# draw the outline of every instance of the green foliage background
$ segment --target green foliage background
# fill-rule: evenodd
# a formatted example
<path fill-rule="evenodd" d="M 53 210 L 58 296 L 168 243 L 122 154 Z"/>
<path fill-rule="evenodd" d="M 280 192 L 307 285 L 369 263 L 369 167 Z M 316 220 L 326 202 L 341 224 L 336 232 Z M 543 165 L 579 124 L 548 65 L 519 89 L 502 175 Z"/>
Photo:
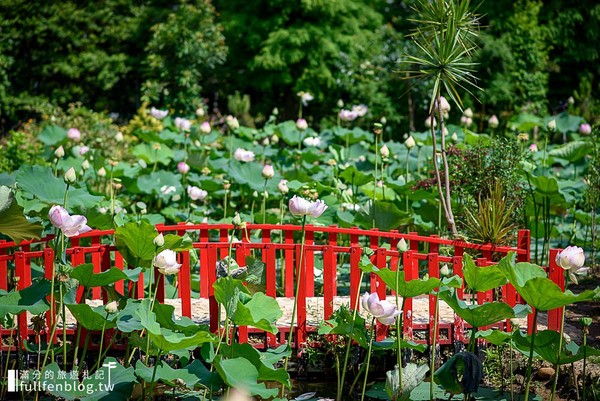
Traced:
<path fill-rule="evenodd" d="M 54 106 L 65 107 L 76 101 L 93 110 L 118 112 L 121 117 L 129 118 L 145 100 L 156 106 L 168 106 L 181 113 L 189 113 L 204 103 L 223 113 L 227 113 L 227 98 L 237 92 L 250 98 L 249 114 L 257 124 L 263 123 L 273 108 L 277 106 L 283 118 L 294 118 L 298 109 L 297 91 L 310 91 L 315 97 L 305 114 L 318 124 L 338 112 L 337 100 L 342 99 L 347 106 L 362 103 L 369 105 L 371 120 L 385 117 L 399 133 L 419 128 L 425 115 L 430 82 L 403 81 L 403 54 L 418 55 L 407 35 L 413 27 L 413 1 L 307 0 L 292 2 L 280 0 L 145 0 L 132 3 L 124 0 L 40 2 L 1 0 L 0 7 L 0 125 L 3 132 L 18 126 L 19 122 L 51 114 Z M 590 121 L 599 114 L 600 105 L 593 97 L 600 87 L 599 52 L 596 45 L 600 32 L 600 5 L 593 1 L 484 0 L 476 10 L 482 17 L 480 50 L 477 54 L 479 85 L 483 90 L 474 97 L 466 96 L 466 105 L 478 112 L 478 127 L 491 114 L 507 116 L 524 110 L 534 112 L 562 111 L 569 96 L 575 96 L 578 113 Z"/>

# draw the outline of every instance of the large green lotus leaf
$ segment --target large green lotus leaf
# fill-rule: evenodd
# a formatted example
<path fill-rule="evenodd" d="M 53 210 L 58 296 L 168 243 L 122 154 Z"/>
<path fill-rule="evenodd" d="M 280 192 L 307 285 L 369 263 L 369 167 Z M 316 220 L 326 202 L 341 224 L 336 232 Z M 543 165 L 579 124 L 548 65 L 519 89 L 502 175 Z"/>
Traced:
<path fill-rule="evenodd" d="M 24 240 L 35 239 L 40 239 L 43 228 L 39 223 L 29 222 L 24 216 L 23 209 L 16 201 L 11 189 L 5 186 L 0 186 L 0 233 L 8 236 L 17 244 Z"/>
<path fill-rule="evenodd" d="M 559 361 L 559 351 L 558 346 L 561 334 L 553 330 L 545 330 L 536 333 L 534 341 L 534 353 L 540 358 L 550 363 L 555 364 Z M 584 359 L 584 352 L 587 357 L 600 355 L 600 350 L 588 346 L 580 347 L 576 344 L 572 342 L 568 344 L 563 340 L 560 355 L 560 364 L 568 364 Z M 532 336 L 518 331 L 514 333 L 513 338 L 516 346 L 524 355 L 528 355 L 530 351 L 531 341 Z"/>
<path fill-rule="evenodd" d="M 47 146 L 51 146 L 56 144 L 66 139 L 67 135 L 67 131 L 63 128 L 56 125 L 50 125 L 46 126 L 38 136 L 38 140 Z"/>
<path fill-rule="evenodd" d="M 497 329 L 487 329 L 489 330 L 479 331 L 476 334 L 476 338 L 482 338 L 491 343 L 497 346 L 501 345 L 510 341 L 512 337 L 512 333 L 508 333 Z"/>
<path fill-rule="evenodd" d="M 533 114 L 526 113 L 522 113 L 514 117 L 513 117 L 509 123 L 509 127 L 514 130 L 521 131 L 529 131 L 536 127 L 542 126 L 543 122 L 541 118 Z"/>
<path fill-rule="evenodd" d="M 234 279 L 231 276 L 219 278 L 213 285 L 215 298 L 217 302 L 225 306 L 228 316 L 233 316 L 238 306 L 239 297 L 241 293 L 248 295 L 250 294 L 249 290 L 244 286 L 242 281 Z M 232 264 L 231 269 L 235 268 Z"/>
<path fill-rule="evenodd" d="M 137 314 L 137 310 L 140 308 L 141 301 L 132 299 L 128 299 L 126 305 L 123 309 L 118 312 L 116 324 L 119 330 L 125 333 L 129 333 L 142 330 L 143 328 L 141 320 Z"/>
<path fill-rule="evenodd" d="M 554 118 L 556 123 L 556 130 L 561 133 L 576 132 L 578 131 L 580 124 L 584 121 L 582 117 L 568 114 L 568 112 L 563 112 L 559 114 L 558 118 Z"/>
<path fill-rule="evenodd" d="M 80 285 L 87 287 L 96 287 L 109 285 L 121 280 L 125 280 L 129 278 L 123 271 L 115 267 L 113 267 L 106 271 L 99 273 L 94 273 L 94 265 L 90 263 L 81 265 L 75 267 L 71 273 L 71 277 L 79 281 Z"/>
<path fill-rule="evenodd" d="M 175 193 L 181 193 L 183 189 L 180 176 L 172 172 L 160 170 L 162 171 L 157 171 L 144 175 L 140 175 L 137 179 L 137 185 L 141 192 L 148 194 L 157 194 L 162 197 L 166 196 L 161 191 L 162 186 L 175 187 Z"/>
<path fill-rule="evenodd" d="M 239 344 L 234 342 L 232 346 L 225 344 L 221 345 L 221 354 L 230 357 L 241 357 L 251 362 L 254 367 L 258 370 L 258 380 L 265 381 L 274 381 L 285 385 L 291 388 L 290 377 L 284 368 L 275 369 L 272 363 L 269 363 L 263 356 L 267 354 L 258 350 L 248 343 Z"/>
<path fill-rule="evenodd" d="M 86 304 L 68 304 L 67 307 L 80 325 L 89 330 L 102 330 L 102 328 L 109 329 L 116 327 L 116 322 L 117 314 L 109 314 L 108 317 L 102 306 L 96 308 L 92 308 Z"/>
<path fill-rule="evenodd" d="M 18 187 L 31 194 L 41 201 L 49 205 L 56 204 L 63 204 L 66 186 L 62 178 L 58 178 L 53 175 L 51 168 L 40 166 L 26 166 L 18 170 L 16 180 Z M 75 188 L 71 186 L 69 189 L 68 202 L 68 209 L 73 208 L 88 209 L 96 206 L 104 197 L 91 195 L 85 188 Z"/>
<path fill-rule="evenodd" d="M 156 315 L 156 320 L 161 327 L 167 329 L 174 331 L 179 331 L 187 335 L 192 335 L 202 330 L 207 331 L 209 328 L 205 325 L 199 325 L 189 318 L 184 316 L 178 319 L 174 319 L 174 312 L 175 308 L 171 305 L 155 303 L 153 309 L 153 310 Z"/>
<path fill-rule="evenodd" d="M 464 301 L 459 299 L 456 291 L 448 288 L 442 288 L 438 294 L 440 299 L 444 301 L 463 319 L 474 327 L 479 327 L 491 325 L 503 320 L 518 317 L 524 317 L 532 310 L 525 305 L 517 305 L 514 309 L 502 302 L 491 302 L 480 305 L 476 304 L 468 304 Z"/>
<path fill-rule="evenodd" d="M 515 252 L 509 252 L 501 261 L 498 266 L 502 272 L 511 284 L 516 287 L 521 287 L 529 280 L 536 278 L 546 278 L 546 273 L 540 266 L 526 262 L 514 263 L 515 259 Z"/>
<path fill-rule="evenodd" d="M 137 381 L 135 376 L 133 367 L 125 368 L 113 358 L 109 357 L 104 360 L 102 365 L 99 369 L 103 373 L 100 375 L 90 374 L 80 385 L 79 380 L 59 379 L 59 372 L 62 370 L 56 362 L 54 362 L 45 367 L 41 375 L 41 387 L 47 389 L 48 393 L 65 400 L 96 401 L 124 401 L 128 400 Z M 65 386 L 65 383 L 73 384 L 69 387 Z M 53 379 L 49 379 L 45 377 L 53 377 Z M 49 385 L 54 383 L 54 387 Z M 46 372 L 52 372 L 47 375 Z M 52 387 L 52 391 L 48 390 Z M 110 383 L 108 379 L 110 376 Z"/>
<path fill-rule="evenodd" d="M 497 265 L 482 267 L 477 267 L 470 255 L 465 254 L 463 258 L 463 270 L 465 282 L 470 289 L 479 292 L 487 291 L 501 286 L 507 283 L 507 279 Z M 504 259 L 499 263 L 503 263 Z"/>
<path fill-rule="evenodd" d="M 408 224 L 412 220 L 412 216 L 408 213 L 399 210 L 395 204 L 388 202 L 376 201 L 373 208 L 373 203 L 370 199 L 359 211 L 355 217 L 355 221 L 359 223 L 364 227 L 372 228 L 373 220 L 374 222 L 374 226 L 380 230 L 387 231 L 397 228 L 404 224 Z"/>
<path fill-rule="evenodd" d="M 221 386 L 222 382 L 217 372 L 210 372 L 200 360 L 195 360 L 190 364 L 182 368 L 175 369 L 170 366 L 164 361 L 160 362 L 155 372 L 153 367 L 148 367 L 141 362 L 143 361 L 137 361 L 135 365 L 135 374 L 147 383 L 151 382 L 153 377 L 158 380 L 168 384 L 174 387 L 178 387 L 177 380 L 183 381 L 188 389 L 193 389 L 198 382 L 208 387 L 212 385 L 215 389 Z"/>
<path fill-rule="evenodd" d="M 176 252 L 180 252 L 193 249 L 193 242 L 187 233 L 182 236 L 177 235 L 173 234 L 168 234 L 164 236 L 164 245 L 158 249 L 158 253 L 165 249 L 169 249 Z"/>
<path fill-rule="evenodd" d="M 248 163 L 233 161 L 229 167 L 228 170 L 230 177 L 239 185 L 245 184 L 249 185 L 251 189 L 262 192 L 265 184 L 265 179 L 262 175 L 262 167 L 258 163 L 250 162 Z"/>
<path fill-rule="evenodd" d="M 129 265 L 136 266 L 149 267 L 155 255 L 156 247 L 153 242 L 158 233 L 154 226 L 142 220 L 141 222 L 130 222 L 117 228 L 115 232 L 115 244 L 120 253 Z"/>
<path fill-rule="evenodd" d="M 593 290 L 587 290 L 575 295 L 571 290 L 563 292 L 558 285 L 548 278 L 542 277 L 537 277 L 527 281 L 524 285 L 515 287 L 519 293 L 528 304 L 540 311 L 547 311 L 553 309 L 560 308 L 578 302 L 589 301 L 600 297 L 600 286 Z"/>
<path fill-rule="evenodd" d="M 264 383 L 258 383 L 259 372 L 251 362 L 246 359 L 241 357 L 223 360 L 222 355 L 218 355 L 215 359 L 214 365 L 222 378 L 230 387 L 242 389 L 251 395 L 256 395 L 266 399 L 276 396 L 279 392 L 279 388 L 268 389 Z"/>
<path fill-rule="evenodd" d="M 278 332 L 276 322 L 283 314 L 277 302 L 274 298 L 267 296 L 264 293 L 256 292 L 249 301 L 245 302 L 239 301 L 234 315 L 232 319 L 234 323 L 240 326 L 253 326 L 274 334 Z"/>
<path fill-rule="evenodd" d="M 296 126 L 295 122 L 290 120 L 281 123 L 276 126 L 276 131 L 282 139 L 287 145 L 293 146 L 297 146 L 299 142 L 304 139 L 310 130 L 303 131 L 299 131 Z"/>
<path fill-rule="evenodd" d="M 373 134 L 359 127 L 354 127 L 353 129 L 349 129 L 342 127 L 333 127 L 333 134 L 339 138 L 345 140 L 347 136 L 350 144 L 354 144 L 361 141 L 365 141 L 370 143 L 374 141 Z"/>
<path fill-rule="evenodd" d="M 547 196 L 551 196 L 559 193 L 559 185 L 557 180 L 555 177 L 537 176 L 530 176 L 531 183 L 535 186 L 536 193 L 542 195 Z"/>
<path fill-rule="evenodd" d="M 548 152 L 549 156 L 558 157 L 567 160 L 570 162 L 575 162 L 585 157 L 592 149 L 589 143 L 585 141 L 573 141 L 556 147 Z"/>
<path fill-rule="evenodd" d="M 355 166 L 351 165 L 342 171 L 338 176 L 345 181 L 347 185 L 361 186 L 368 183 L 373 181 L 373 176 L 369 175 L 357 170 Z"/>
<path fill-rule="evenodd" d="M 375 195 L 376 201 L 382 202 L 385 201 L 396 201 L 397 197 L 396 191 L 386 185 L 382 187 L 377 186 Z M 366 184 L 361 186 L 360 189 L 369 199 L 373 198 L 373 194 L 374 183 L 372 179 L 371 181 Z"/>
<path fill-rule="evenodd" d="M 190 330 L 185 332 L 171 330 L 166 328 L 162 328 L 157 321 L 155 313 L 148 310 L 151 302 L 148 298 L 140 302 L 140 306 L 137 310 L 136 313 L 140 320 L 141 325 L 146 329 L 149 336 L 155 347 L 165 352 L 190 348 L 195 348 L 206 342 L 213 342 L 217 340 L 213 334 L 205 330 L 204 326 L 195 326 L 195 330 Z"/>
<path fill-rule="evenodd" d="M 147 162 L 148 165 L 152 165 L 156 163 L 160 163 L 167 166 L 173 158 L 174 154 L 173 150 L 164 144 L 152 143 L 144 143 L 136 145 L 133 149 L 133 154 L 136 158 L 140 158 Z M 154 148 L 158 147 L 158 149 Z"/>
<path fill-rule="evenodd" d="M 22 290 L 10 292 L 0 296 L 0 317 L 4 317 L 8 314 L 18 314 L 22 312 L 27 311 L 34 315 L 37 315 L 42 313 L 49 309 L 49 304 L 46 298 L 50 293 L 51 285 L 50 281 L 43 279 L 36 282 Z"/>

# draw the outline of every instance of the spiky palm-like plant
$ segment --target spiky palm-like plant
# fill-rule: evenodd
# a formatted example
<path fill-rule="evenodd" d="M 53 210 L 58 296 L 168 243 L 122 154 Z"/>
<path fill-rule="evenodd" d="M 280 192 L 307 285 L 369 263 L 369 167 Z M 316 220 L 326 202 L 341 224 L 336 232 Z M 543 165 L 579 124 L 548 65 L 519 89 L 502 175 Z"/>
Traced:
<path fill-rule="evenodd" d="M 454 237 L 458 236 L 451 204 L 450 178 L 446 153 L 446 144 L 444 134 L 444 116 L 440 106 L 442 94 L 447 95 L 461 110 L 463 104 L 458 90 L 463 89 L 470 93 L 469 87 L 476 87 L 473 71 L 474 63 L 469 60 L 476 47 L 474 41 L 478 35 L 479 17 L 470 10 L 470 0 L 420 0 L 414 8 L 419 18 L 412 20 L 418 25 L 411 34 L 412 39 L 421 53 L 420 55 L 406 55 L 408 64 L 412 67 L 407 73 L 408 78 L 425 79 L 433 79 L 433 88 L 429 109 L 433 147 L 433 160 L 439 195 L 449 229 Z M 437 150 L 437 140 L 434 119 L 437 112 L 439 120 L 439 132 L 441 132 L 441 160 L 444 167 L 441 175 L 436 154 Z"/>

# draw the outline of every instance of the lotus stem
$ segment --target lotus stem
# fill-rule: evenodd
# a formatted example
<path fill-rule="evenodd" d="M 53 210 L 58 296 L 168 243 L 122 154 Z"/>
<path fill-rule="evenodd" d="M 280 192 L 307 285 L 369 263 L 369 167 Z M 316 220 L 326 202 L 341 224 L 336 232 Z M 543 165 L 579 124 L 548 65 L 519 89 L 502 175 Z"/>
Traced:
<path fill-rule="evenodd" d="M 430 378 L 430 401 L 434 401 L 434 383 L 435 361 L 435 356 L 437 344 L 437 333 L 439 313 L 439 297 L 436 293 L 436 299 L 434 317 L 434 332 L 432 340 L 430 363 L 431 380 Z"/>
<path fill-rule="evenodd" d="M 106 311 L 105 321 L 104 319 L 103 326 L 101 332 L 100 346 L 99 349 L 99 355 L 96 366 L 95 370 L 98 370 L 100 366 L 100 355 L 102 354 L 104 338 L 106 323 L 108 320 L 109 313 L 107 312 Z"/>
<path fill-rule="evenodd" d="M 587 390 L 585 380 L 586 382 L 586 378 L 587 356 L 587 340 L 588 328 L 584 326 L 583 333 L 583 356 L 582 379 L 582 387 L 583 391 L 582 396 L 582 400 L 585 401 L 587 400 Z"/>
<path fill-rule="evenodd" d="M 372 211 L 371 211 L 373 216 L 372 223 L 372 228 L 375 228 L 375 209 L 376 193 L 378 177 L 377 175 L 378 167 L 378 135 L 379 134 L 375 133 L 375 164 L 374 179 L 374 183 L 372 199 Z"/>
<path fill-rule="evenodd" d="M 530 353 L 529 353 L 526 377 L 527 377 L 526 386 L 525 390 L 524 401 L 529 401 L 529 395 L 530 387 L 532 379 L 532 366 L 534 350 L 535 338 L 537 331 L 537 324 L 538 310 L 535 308 L 534 312 L 532 332 L 531 338 Z"/>
<path fill-rule="evenodd" d="M 344 360 L 344 363 L 339 384 L 337 391 L 336 401 L 341 401 L 342 394 L 347 370 L 347 366 L 349 358 L 350 351 L 352 343 L 352 339 L 348 335 L 346 349 Z M 353 310 L 352 331 L 354 330 L 354 325 L 358 309 L 358 304 L 361 290 L 361 286 L 363 279 L 365 271 L 361 270 L 358 289 L 355 299 L 356 300 L 354 306 Z"/>
<path fill-rule="evenodd" d="M 405 185 L 408 184 L 409 174 L 409 163 L 410 149 L 407 148 L 406 161 L 405 181 Z M 409 210 L 409 198 L 407 193 L 405 202 L 405 209 L 407 213 Z"/>
<path fill-rule="evenodd" d="M 374 331 L 375 323 L 375 319 L 373 316 L 370 329 L 370 335 L 368 352 L 367 357 L 365 374 L 363 382 L 361 397 L 361 401 L 364 401 L 364 399 L 368 377 L 371 355 L 373 340 L 375 334 Z"/>
<path fill-rule="evenodd" d="M 288 346 L 291 348 L 294 325 L 297 312 L 297 302 L 301 281 L 303 270 L 303 260 L 305 244 L 306 235 L 305 231 L 306 219 L 306 215 L 302 216 L 301 233 L 301 248 L 300 253 L 299 264 L 297 269 L 296 280 L 296 286 L 295 290 L 293 307 L 289 330 L 288 339 Z M 289 356 L 286 356 L 284 362 L 284 369 L 286 372 L 289 360 Z M 283 396 L 284 388 L 284 384 L 282 384 L 281 391 L 281 396 Z M 300 344 L 296 344 L 297 346 Z"/>
<path fill-rule="evenodd" d="M 554 401 L 557 385 L 559 373 L 560 363 L 560 358 L 562 347 L 563 341 L 565 310 L 565 305 L 561 309 L 561 315 L 560 334 L 558 347 L 558 351 L 557 360 L 555 366 L 555 372 L 552 389 L 551 393 L 551 397 L 550 401 Z"/>

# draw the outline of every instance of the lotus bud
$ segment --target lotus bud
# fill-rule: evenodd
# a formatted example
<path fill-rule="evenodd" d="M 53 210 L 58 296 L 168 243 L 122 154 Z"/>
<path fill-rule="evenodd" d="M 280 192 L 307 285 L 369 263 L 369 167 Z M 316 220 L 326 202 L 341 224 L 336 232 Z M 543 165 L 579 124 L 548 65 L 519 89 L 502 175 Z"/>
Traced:
<path fill-rule="evenodd" d="M 158 269 L 161 274 L 168 275 L 177 274 L 179 271 L 182 265 L 177 262 L 177 257 L 175 252 L 171 250 L 167 249 L 161 252 L 155 257 L 153 262 L 154 266 Z"/>
<path fill-rule="evenodd" d="M 59 146 L 55 151 L 54 153 L 57 158 L 60 159 L 63 157 L 64 157 L 65 153 L 63 146 Z M 581 129 L 580 130 L 581 132 Z"/>
<path fill-rule="evenodd" d="M 466 108 L 468 109 L 464 110 L 463 115 L 467 117 L 468 118 L 472 118 L 473 116 L 473 112 L 470 108 Z"/>
<path fill-rule="evenodd" d="M 203 117 L 205 115 L 205 111 L 203 107 L 199 107 L 198 109 L 197 107 L 196 113 L 197 117 Z"/>
<path fill-rule="evenodd" d="M 582 135 L 590 135 L 590 134 L 592 130 L 590 124 L 584 123 L 582 123 L 579 128 L 579 133 Z"/>
<path fill-rule="evenodd" d="M 401 238 L 397 245 L 397 248 L 399 252 L 405 252 L 409 249 L 406 240 L 403 238 Z"/>
<path fill-rule="evenodd" d="M 162 233 L 159 233 L 153 240 L 153 242 L 156 247 L 161 247 L 164 245 L 165 241 L 164 237 Z"/>
<path fill-rule="evenodd" d="M 89 169 L 90 165 L 88 160 L 86 159 L 85 159 L 82 164 L 82 166 L 81 166 L 83 170 L 85 170 Z"/>
<path fill-rule="evenodd" d="M 104 178 L 105 176 L 106 178 L 107 173 L 104 167 L 101 167 L 97 172 L 98 177 Z"/>
<path fill-rule="evenodd" d="M 573 105 L 575 102 L 575 98 L 574 100 L 573 96 L 570 96 L 568 99 L 568 103 L 569 105 Z"/>
<path fill-rule="evenodd" d="M 307 129 L 308 127 L 307 121 L 305 119 L 301 118 L 299 118 L 298 120 L 297 118 L 296 125 L 297 129 L 302 131 Z"/>
<path fill-rule="evenodd" d="M 532 143 L 529 147 L 529 151 L 532 152 L 536 152 L 538 151 L 538 147 L 537 146 L 535 143 Z"/>
<path fill-rule="evenodd" d="M 279 111 L 277 107 L 275 107 L 274 109 L 273 107 L 272 114 L 273 116 L 277 116 L 279 113 Z"/>
<path fill-rule="evenodd" d="M 272 165 L 266 164 L 262 170 L 262 174 L 265 179 L 269 179 L 273 177 L 275 173 Z"/>
<path fill-rule="evenodd" d="M 117 134 L 115 136 L 115 140 L 118 142 L 122 142 L 124 139 L 123 133 L 121 132 L 117 132 Z"/>
<path fill-rule="evenodd" d="M 265 137 L 261 142 L 262 145 L 265 146 L 265 147 L 270 145 L 270 141 L 269 137 Z"/>
<path fill-rule="evenodd" d="M 287 194 L 289 191 L 289 189 L 287 185 L 287 180 L 282 179 L 278 184 L 278 190 L 283 194 Z"/>
<path fill-rule="evenodd" d="M 238 119 L 236 117 L 229 115 L 226 118 L 226 123 L 230 130 L 237 130 L 240 126 Z"/>
<path fill-rule="evenodd" d="M 80 131 L 76 128 L 70 128 L 67 133 L 67 138 L 76 142 L 77 142 L 81 139 L 81 135 Z"/>
<path fill-rule="evenodd" d="M 409 148 L 409 150 L 415 147 L 416 145 L 416 143 L 413 137 L 411 136 L 409 136 L 404 143 L 404 144 L 408 150 Z"/>
<path fill-rule="evenodd" d="M 183 162 L 179 162 L 177 166 L 178 172 L 182 174 L 186 174 L 189 172 L 190 168 L 190 167 L 187 163 Z"/>
<path fill-rule="evenodd" d="M 118 310 L 118 305 L 116 301 L 113 301 L 105 305 L 104 309 L 107 313 L 112 314 L 117 312 Z"/>
<path fill-rule="evenodd" d="M 458 143 L 458 137 L 456 132 L 454 132 L 451 137 L 451 140 L 456 143 L 457 141 Z"/>
<path fill-rule="evenodd" d="M 440 271 L 440 275 L 447 277 L 451 275 L 450 269 L 449 268 L 447 264 L 445 264 L 441 267 Z"/>
<path fill-rule="evenodd" d="M 385 158 L 389 157 L 390 153 L 389 149 L 385 143 L 381 148 L 380 151 L 381 156 Z"/>
<path fill-rule="evenodd" d="M 554 131 L 556 128 L 556 120 L 554 119 L 548 122 L 547 126 L 550 131 Z"/>
<path fill-rule="evenodd" d="M 492 115 L 489 119 L 488 121 L 488 125 L 493 129 L 497 128 L 499 125 L 499 121 L 496 115 Z"/>
<path fill-rule="evenodd" d="M 68 169 L 64 176 L 64 182 L 68 184 L 73 184 L 76 180 L 76 173 L 73 167 L 72 167 Z"/>
<path fill-rule="evenodd" d="M 271 137 L 271 143 L 273 144 L 277 144 L 279 141 L 279 137 L 277 135 L 273 134 Z"/>
<path fill-rule="evenodd" d="M 385 116 L 382 116 L 380 120 L 380 123 L 384 125 L 387 123 L 387 120 Z"/>
<path fill-rule="evenodd" d="M 343 108 L 344 106 L 344 101 L 341 99 L 340 98 L 337 102 L 337 107 L 339 108 Z"/>
<path fill-rule="evenodd" d="M 243 222 L 240 215 L 236 211 L 236 213 L 233 219 L 232 220 L 232 224 L 236 227 L 237 227 L 241 226 Z"/>
<path fill-rule="evenodd" d="M 437 125 L 437 122 L 435 118 L 436 117 L 429 116 L 425 121 L 425 123 L 424 123 L 427 128 L 431 128 L 433 125 L 434 129 Z"/>
<path fill-rule="evenodd" d="M 257 191 L 255 190 L 252 195 L 254 198 L 258 198 L 258 194 L 259 195 Z"/>
<path fill-rule="evenodd" d="M 200 125 L 200 131 L 205 134 L 209 134 L 210 133 L 212 129 L 210 123 L 206 121 Z"/>

